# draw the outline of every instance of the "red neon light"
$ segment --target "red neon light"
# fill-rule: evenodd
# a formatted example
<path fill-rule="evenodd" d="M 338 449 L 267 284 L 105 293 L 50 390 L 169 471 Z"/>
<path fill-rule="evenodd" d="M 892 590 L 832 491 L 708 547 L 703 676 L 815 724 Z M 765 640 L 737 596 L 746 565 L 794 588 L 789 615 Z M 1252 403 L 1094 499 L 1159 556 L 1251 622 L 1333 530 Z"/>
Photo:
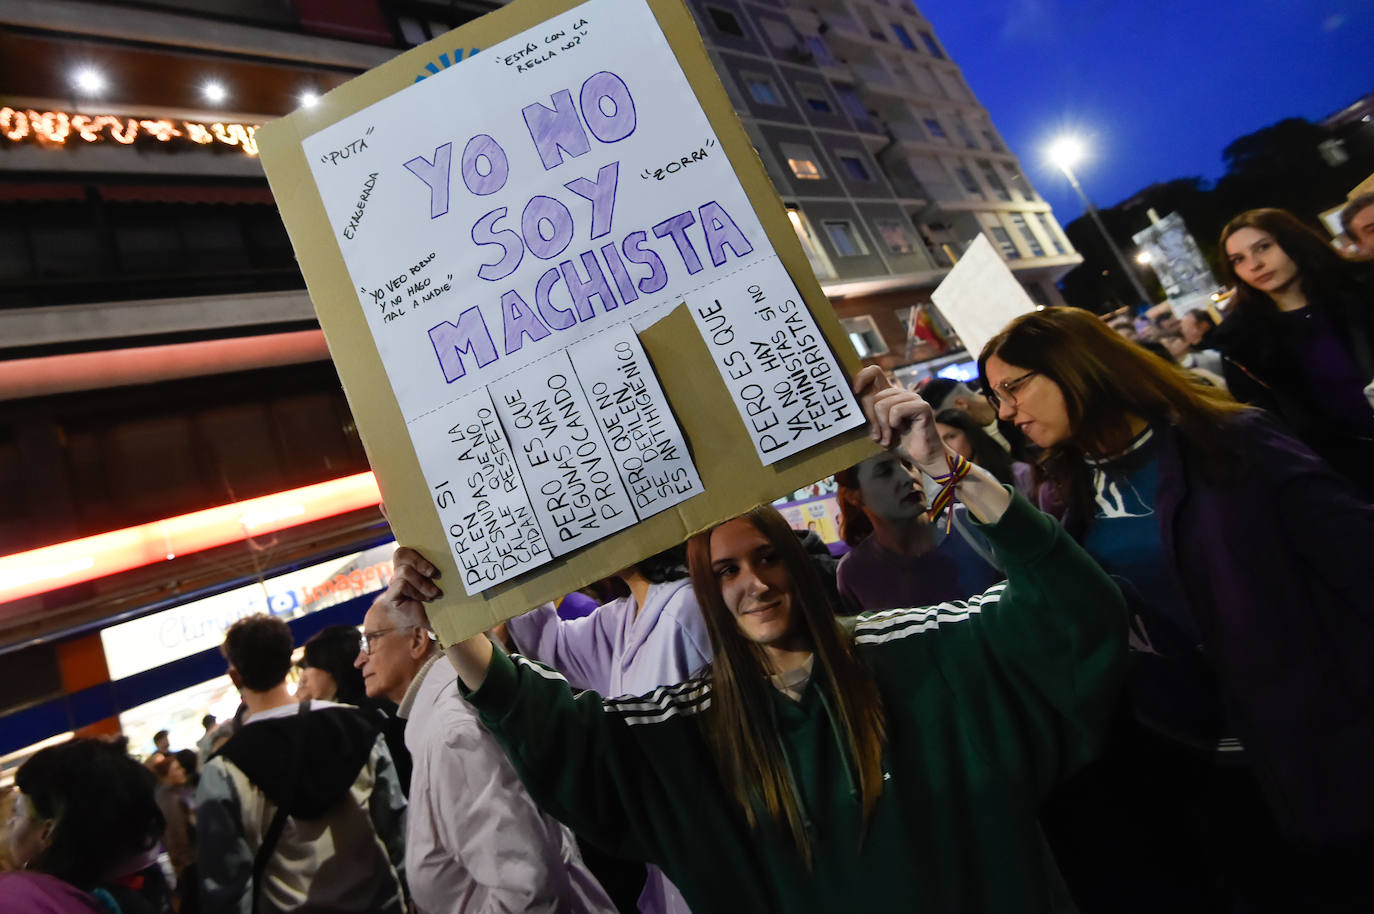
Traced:
<path fill-rule="evenodd" d="M 381 496 L 373 473 L 367 472 L 320 483 L 23 552 L 0 557 L 0 603 L 11 601 L 238 541 L 381 503 Z"/>

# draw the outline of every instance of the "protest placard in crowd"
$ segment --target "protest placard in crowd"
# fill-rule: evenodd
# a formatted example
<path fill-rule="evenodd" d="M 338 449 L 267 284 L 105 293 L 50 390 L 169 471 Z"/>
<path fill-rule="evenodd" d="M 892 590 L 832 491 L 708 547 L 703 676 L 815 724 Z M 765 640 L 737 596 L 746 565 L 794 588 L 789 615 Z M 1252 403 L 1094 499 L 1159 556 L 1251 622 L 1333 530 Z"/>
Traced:
<path fill-rule="evenodd" d="M 447 596 L 436 615 L 445 638 L 468 634 L 654 554 L 697 530 L 856 462 L 871 451 L 848 379 L 858 364 L 679 0 L 591 0 L 580 3 L 514 3 L 392 60 L 259 133 L 262 157 L 398 536 L 439 564 Z"/>

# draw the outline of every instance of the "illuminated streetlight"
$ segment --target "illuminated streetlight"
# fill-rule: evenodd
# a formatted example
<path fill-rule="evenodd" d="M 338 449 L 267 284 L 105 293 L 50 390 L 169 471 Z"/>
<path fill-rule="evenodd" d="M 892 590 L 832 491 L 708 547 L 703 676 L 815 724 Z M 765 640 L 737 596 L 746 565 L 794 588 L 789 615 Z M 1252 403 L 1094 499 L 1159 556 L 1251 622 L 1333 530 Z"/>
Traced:
<path fill-rule="evenodd" d="M 1111 237 L 1101 219 L 1099 212 L 1076 178 L 1072 168 L 1086 157 L 1086 147 L 1078 137 L 1064 136 L 1052 142 L 1047 150 L 1047 156 L 1064 174 L 1082 201 L 1090 217 L 1096 225 L 1122 272 L 1143 304 L 1150 304 L 1150 298 L 1133 270 L 1128 266 L 1124 256 Z"/>
<path fill-rule="evenodd" d="M 1086 152 L 1083 142 L 1075 136 L 1064 136 L 1054 141 L 1048 149 L 1048 156 L 1051 162 L 1063 170 L 1070 170 L 1085 158 Z"/>
<path fill-rule="evenodd" d="M 93 67 L 83 67 L 73 74 L 72 81 L 77 90 L 85 94 L 92 95 L 102 92 L 107 84 L 103 75 Z"/>
<path fill-rule="evenodd" d="M 203 86 L 202 91 L 204 98 L 211 103 L 219 103 L 226 100 L 228 93 L 224 86 L 217 82 L 209 82 Z"/>

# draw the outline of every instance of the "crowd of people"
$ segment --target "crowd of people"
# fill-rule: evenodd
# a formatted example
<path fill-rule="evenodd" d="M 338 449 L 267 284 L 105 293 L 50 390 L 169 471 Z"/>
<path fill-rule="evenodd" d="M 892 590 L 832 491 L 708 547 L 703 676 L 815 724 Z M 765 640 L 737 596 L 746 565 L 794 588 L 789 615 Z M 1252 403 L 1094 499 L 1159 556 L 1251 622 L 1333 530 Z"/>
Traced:
<path fill-rule="evenodd" d="M 1224 311 L 1145 315 L 1138 325 L 1069 308 L 1044 308 L 1013 320 L 978 353 L 979 385 L 937 380 L 910 391 L 872 365 L 854 379 L 876 453 L 835 477 L 846 554 L 837 566 L 770 507 L 757 507 L 617 573 L 608 592 L 572 613 L 547 605 L 460 643 L 441 645 L 427 614 L 445 584 L 426 557 L 401 545 L 390 584 L 356 628 L 335 625 L 307 641 L 293 691 L 291 629 L 270 615 L 243 618 L 227 631 L 221 651 L 244 704 L 231 722 L 209 720 L 197 751 L 171 753 L 165 739 L 140 763 L 120 744 L 80 738 L 39 751 L 19 769 L 7 851 L 18 871 L 0 875 L 0 912 L 512 911 L 645 912 L 889 910 L 943 912 L 1370 912 L 1374 899 L 1365 871 L 1374 849 L 1374 599 L 1366 580 L 1374 566 L 1374 292 L 1366 265 L 1344 258 L 1289 213 L 1263 209 L 1239 215 L 1221 234 L 1222 273 L 1237 290 Z M 1346 232 L 1374 250 L 1374 196 L 1347 207 Z"/>

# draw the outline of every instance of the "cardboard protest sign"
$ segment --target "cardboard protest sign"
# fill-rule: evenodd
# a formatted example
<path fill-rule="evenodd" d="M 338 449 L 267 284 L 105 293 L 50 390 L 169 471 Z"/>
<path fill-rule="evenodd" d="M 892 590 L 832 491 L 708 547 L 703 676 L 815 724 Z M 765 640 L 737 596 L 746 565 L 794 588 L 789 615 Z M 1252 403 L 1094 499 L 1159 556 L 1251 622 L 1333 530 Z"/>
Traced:
<path fill-rule="evenodd" d="M 441 566 L 446 596 L 434 614 L 442 637 L 459 638 L 634 563 L 712 524 L 851 464 L 872 452 L 846 378 L 858 365 L 679 0 L 591 0 L 582 4 L 517 2 L 400 56 L 259 132 L 261 154 L 398 536 Z"/>
<path fill-rule="evenodd" d="M 1034 310 L 1036 305 L 984 234 L 980 233 L 932 294 L 932 299 L 944 317 L 953 326 L 965 349 L 976 358 L 988 340 L 1000 332 L 1011 319 Z"/>

